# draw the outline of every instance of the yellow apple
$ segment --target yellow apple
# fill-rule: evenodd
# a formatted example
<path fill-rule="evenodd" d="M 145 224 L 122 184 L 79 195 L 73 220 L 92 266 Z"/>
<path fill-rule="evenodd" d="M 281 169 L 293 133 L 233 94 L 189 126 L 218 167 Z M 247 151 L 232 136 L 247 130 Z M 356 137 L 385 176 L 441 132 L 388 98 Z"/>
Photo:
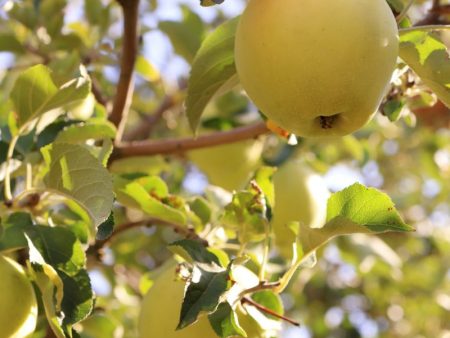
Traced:
<path fill-rule="evenodd" d="M 4 256 L 0 255 L 0 288 L 1 292 L 0 297 L 0 338 L 23 338 L 28 336 L 34 332 L 36 326 L 38 309 L 35 294 L 32 286 L 30 282 L 27 278 L 21 266 L 12 260 Z"/>
<path fill-rule="evenodd" d="M 249 140 L 191 151 L 189 154 L 190 159 L 195 163 L 202 172 L 204 172 L 212 184 L 217 185 L 223 188 L 231 191 L 243 188 L 250 178 L 253 171 L 258 167 L 263 149 L 263 141 L 258 139 L 256 140 Z"/>
<path fill-rule="evenodd" d="M 289 223 L 293 222 L 297 222 L 308 225 L 313 228 L 322 227 L 325 223 L 326 219 L 327 203 L 330 194 L 324 180 L 317 174 L 313 172 L 304 164 L 298 160 L 292 160 L 280 167 L 273 177 L 273 181 L 275 194 L 275 200 L 273 210 L 272 226 L 275 236 L 275 242 L 281 254 L 285 257 L 292 257 L 292 246 L 295 241 L 295 235 L 288 227 Z"/>
<path fill-rule="evenodd" d="M 178 331 L 175 330 L 178 324 L 181 306 L 184 295 L 185 282 L 175 280 L 175 263 L 171 260 L 161 267 L 153 284 L 148 292 L 145 296 L 142 302 L 139 323 L 139 338 L 216 338 L 217 336 L 211 326 L 207 317 L 203 316 L 194 324 Z M 233 277 L 236 281 L 234 292 L 234 296 L 241 291 L 255 286 L 259 284 L 259 279 L 253 272 L 242 266 L 235 266 L 233 269 Z M 256 322 L 247 314 L 243 308 L 238 308 L 238 316 L 240 324 L 247 333 L 249 338 L 265 338 L 264 334 L 257 326 Z"/>
<path fill-rule="evenodd" d="M 385 93 L 395 66 L 398 54 L 398 30 L 395 19 L 385 0 L 250 0 L 241 18 L 236 32 L 235 55 L 237 71 L 241 82 L 248 95 L 265 115 L 281 127 L 292 133 L 305 137 L 322 136 L 341 136 L 352 132 L 362 127 L 376 111 Z"/>

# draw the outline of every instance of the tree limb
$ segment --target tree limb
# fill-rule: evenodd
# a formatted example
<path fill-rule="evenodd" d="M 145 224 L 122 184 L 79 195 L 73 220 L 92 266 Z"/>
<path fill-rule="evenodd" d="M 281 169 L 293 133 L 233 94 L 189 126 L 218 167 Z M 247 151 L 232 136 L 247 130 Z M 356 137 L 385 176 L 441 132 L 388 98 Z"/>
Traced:
<path fill-rule="evenodd" d="M 167 154 L 183 152 L 190 150 L 209 147 L 237 142 L 258 137 L 260 135 L 268 133 L 269 130 L 264 122 L 260 122 L 255 124 L 237 128 L 229 131 L 218 132 L 200 136 L 196 138 L 181 138 L 150 141 L 132 142 L 124 144 L 117 144 L 111 158 L 112 161 L 124 158 L 136 156 L 148 156 L 160 154 Z"/>
<path fill-rule="evenodd" d="M 138 18 L 139 0 L 118 0 L 122 8 L 123 14 L 123 35 L 122 52 L 120 70 L 120 76 L 114 101 L 112 110 L 109 119 L 118 129 L 117 140 L 120 140 L 127 117 L 133 91 L 132 78 L 138 47 Z"/>

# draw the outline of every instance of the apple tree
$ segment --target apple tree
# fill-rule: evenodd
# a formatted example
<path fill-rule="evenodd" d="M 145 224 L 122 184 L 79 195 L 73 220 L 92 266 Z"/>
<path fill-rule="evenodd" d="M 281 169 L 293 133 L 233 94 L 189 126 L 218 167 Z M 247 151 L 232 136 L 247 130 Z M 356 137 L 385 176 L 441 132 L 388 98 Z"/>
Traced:
<path fill-rule="evenodd" d="M 53 337 L 227 338 L 318 337 L 450 337 L 450 25 L 450 2 L 446 0 L 249 0 L 164 0 L 8 0 L 0 2 L 0 295 L 0 338 Z"/>

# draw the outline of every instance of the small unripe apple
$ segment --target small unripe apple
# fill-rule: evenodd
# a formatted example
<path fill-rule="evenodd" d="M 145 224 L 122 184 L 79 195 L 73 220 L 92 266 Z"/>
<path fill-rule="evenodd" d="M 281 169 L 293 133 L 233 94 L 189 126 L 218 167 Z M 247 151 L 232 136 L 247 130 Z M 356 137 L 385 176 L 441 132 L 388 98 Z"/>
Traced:
<path fill-rule="evenodd" d="M 139 321 L 139 338 L 216 338 L 217 336 L 210 324 L 207 316 L 203 316 L 194 324 L 183 329 L 176 331 L 180 313 L 181 306 L 184 295 L 185 282 L 175 280 L 175 263 L 171 260 L 161 267 L 150 289 L 143 299 Z M 242 266 L 235 266 L 233 269 L 233 277 L 240 286 L 244 289 L 250 288 L 259 284 L 259 279 L 253 272 Z M 240 324 L 247 333 L 247 336 L 253 338 L 263 338 L 254 321 L 249 315 L 244 313 L 243 310 L 238 310 L 238 316 Z"/>
<path fill-rule="evenodd" d="M 287 226 L 292 222 L 298 222 L 309 226 L 313 228 L 318 228 L 323 226 L 326 220 L 327 202 L 330 194 L 325 182 L 320 176 L 309 169 L 305 164 L 298 160 L 293 160 L 286 163 L 277 170 L 273 177 L 275 200 L 273 210 L 272 226 L 275 236 L 275 242 L 281 254 L 287 258 L 292 256 L 292 246 L 295 241 L 295 235 Z"/>
<path fill-rule="evenodd" d="M 36 326 L 38 309 L 35 294 L 31 283 L 27 278 L 21 266 L 12 260 L 0 254 L 0 337 L 9 338 L 22 338 L 27 337 L 34 332 Z"/>
<path fill-rule="evenodd" d="M 217 185 L 223 188 L 231 191 L 243 188 L 251 176 L 254 170 L 258 167 L 263 149 L 263 141 L 259 140 L 249 140 L 191 151 L 189 154 L 190 159 L 197 165 L 202 172 L 204 172 L 212 184 Z"/>
<path fill-rule="evenodd" d="M 398 29 L 394 16 L 385 0 L 250 0 L 237 28 L 235 44 L 235 57 L 237 70 L 241 83 L 249 96 L 260 110 L 271 120 L 287 131 L 303 137 L 326 136 L 342 136 L 361 128 L 376 112 L 389 84 L 398 57 Z"/>

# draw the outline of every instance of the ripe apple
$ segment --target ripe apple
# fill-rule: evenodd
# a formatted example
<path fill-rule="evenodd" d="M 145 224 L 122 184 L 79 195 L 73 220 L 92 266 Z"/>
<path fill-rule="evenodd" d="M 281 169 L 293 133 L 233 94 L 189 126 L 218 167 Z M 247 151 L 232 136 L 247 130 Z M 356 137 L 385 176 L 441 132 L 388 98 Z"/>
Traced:
<path fill-rule="evenodd" d="M 181 281 L 175 281 L 175 264 L 172 260 L 161 267 L 150 289 L 143 299 L 139 321 L 139 338 L 215 338 L 217 335 L 212 328 L 206 316 L 201 317 L 195 324 L 180 330 L 176 331 L 180 313 L 181 306 L 184 295 L 185 284 Z M 239 290 L 251 288 L 259 284 L 259 279 L 253 272 L 242 266 L 235 266 L 233 269 L 233 277 L 236 281 L 235 287 Z M 253 318 L 246 314 L 242 308 L 238 308 L 238 314 L 239 322 L 246 332 L 248 337 L 255 338 L 264 338 L 263 334 L 257 326 Z"/>
<path fill-rule="evenodd" d="M 12 260 L 0 254 L 0 288 L 1 292 L 0 299 L 0 337 L 9 338 L 22 338 L 26 337 L 34 332 L 36 326 L 38 309 L 35 294 L 32 286 L 30 282 L 27 278 L 21 266 Z"/>
<path fill-rule="evenodd" d="M 219 186 L 230 191 L 243 188 L 249 179 L 253 171 L 258 167 L 263 149 L 263 143 L 261 139 L 249 140 L 191 151 L 189 154 L 190 159 L 205 173 L 212 184 Z"/>
<path fill-rule="evenodd" d="M 235 44 L 235 56 L 237 71 L 241 82 L 248 95 L 265 115 L 285 130 L 303 137 L 326 136 L 342 136 L 361 128 L 375 113 L 387 89 L 398 55 L 398 28 L 394 17 L 385 0 L 250 0 L 237 28 Z"/>
<path fill-rule="evenodd" d="M 275 194 L 275 200 L 273 210 L 272 226 L 275 236 L 275 242 L 281 254 L 287 258 L 292 256 L 292 245 L 295 241 L 295 234 L 287 227 L 290 222 L 298 222 L 308 225 L 313 228 L 318 228 L 323 226 L 326 220 L 327 202 L 330 194 L 324 180 L 317 174 L 313 172 L 304 164 L 298 160 L 292 160 L 280 167 L 273 177 L 273 181 Z"/>

